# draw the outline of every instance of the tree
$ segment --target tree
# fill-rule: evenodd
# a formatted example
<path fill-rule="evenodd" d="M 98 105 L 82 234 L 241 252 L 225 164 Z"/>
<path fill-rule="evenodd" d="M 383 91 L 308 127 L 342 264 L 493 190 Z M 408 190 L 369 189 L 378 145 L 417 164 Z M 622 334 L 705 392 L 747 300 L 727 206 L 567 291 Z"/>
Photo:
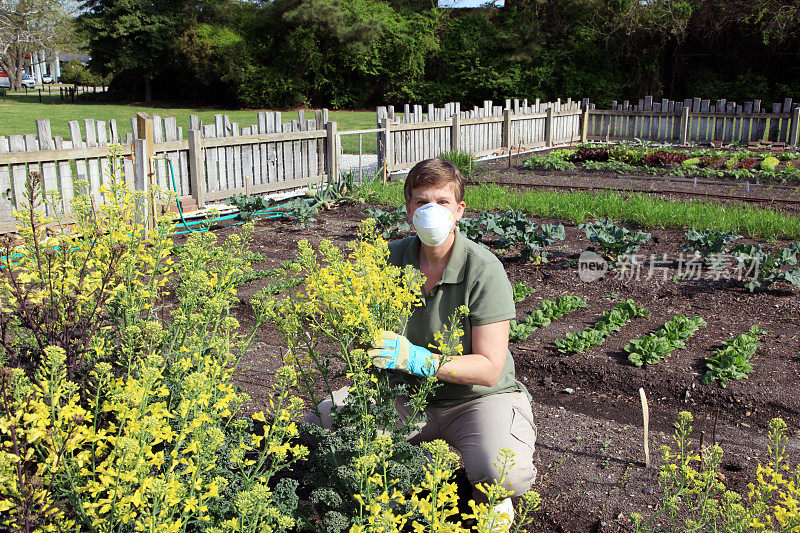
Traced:
<path fill-rule="evenodd" d="M 66 20 L 69 4 L 64 0 L 0 0 L 0 66 L 8 76 L 13 90 L 21 90 L 21 80 L 26 59 L 33 52 L 50 47 L 51 40 L 56 33 L 56 29 Z"/>

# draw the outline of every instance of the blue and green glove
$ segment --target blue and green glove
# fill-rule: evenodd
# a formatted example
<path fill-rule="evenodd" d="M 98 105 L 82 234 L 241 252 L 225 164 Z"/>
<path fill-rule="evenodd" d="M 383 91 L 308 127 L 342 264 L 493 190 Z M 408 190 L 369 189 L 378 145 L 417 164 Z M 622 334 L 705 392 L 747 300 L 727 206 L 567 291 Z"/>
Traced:
<path fill-rule="evenodd" d="M 439 363 L 439 356 L 423 347 L 412 344 L 406 337 L 390 331 L 383 331 L 378 339 L 373 342 L 373 348 L 367 351 L 368 356 L 372 358 L 372 364 L 379 368 L 396 370 L 423 377 L 429 377 L 437 374 Z"/>

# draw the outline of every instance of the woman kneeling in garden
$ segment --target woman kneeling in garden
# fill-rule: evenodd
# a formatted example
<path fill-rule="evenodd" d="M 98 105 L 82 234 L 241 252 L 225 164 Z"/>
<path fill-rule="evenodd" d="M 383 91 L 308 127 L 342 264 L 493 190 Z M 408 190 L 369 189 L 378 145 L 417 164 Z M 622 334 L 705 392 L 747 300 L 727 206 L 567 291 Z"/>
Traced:
<path fill-rule="evenodd" d="M 418 234 L 392 243 L 388 263 L 400 266 L 411 265 L 425 275 L 421 306 L 415 309 L 402 336 L 386 330 L 369 351 L 375 366 L 407 374 L 412 381 L 434 375 L 442 384 L 435 389 L 426 409 L 426 421 L 418 425 L 410 440 L 412 444 L 442 438 L 460 452 L 469 480 L 474 485 L 499 481 L 501 474 L 496 464 L 501 448 L 515 452 L 513 467 L 504 473 L 503 486 L 518 497 L 530 488 L 536 477 L 533 455 L 536 433 L 528 391 L 515 377 L 514 363 L 508 345 L 510 320 L 516 316 L 511 286 L 501 263 L 491 252 L 460 234 L 456 225 L 465 212 L 464 192 L 465 180 L 454 164 L 440 159 L 429 159 L 416 164 L 408 174 L 404 188 L 407 213 Z M 439 357 L 424 347 L 437 345 L 434 335 L 446 326 L 448 318 L 464 305 L 469 310 L 461 325 L 463 354 L 440 363 Z M 495 508 L 513 521 L 513 508 L 508 497 Z M 319 409 L 326 427 L 332 400 L 328 400 Z M 335 391 L 333 401 L 340 405 L 347 393 L 347 388 Z M 476 501 L 486 497 L 475 489 Z M 398 402 L 398 409 L 403 417 L 403 402 Z"/>

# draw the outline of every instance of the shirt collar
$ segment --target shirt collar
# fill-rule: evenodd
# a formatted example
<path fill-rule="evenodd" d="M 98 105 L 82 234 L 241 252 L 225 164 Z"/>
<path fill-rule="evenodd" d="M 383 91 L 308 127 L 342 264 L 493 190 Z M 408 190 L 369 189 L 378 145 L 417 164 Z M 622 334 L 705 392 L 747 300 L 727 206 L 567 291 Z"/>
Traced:
<path fill-rule="evenodd" d="M 455 237 L 450 257 L 441 277 L 440 283 L 447 283 L 456 284 L 462 282 L 465 276 L 467 249 L 466 239 L 460 232 L 458 228 L 455 229 Z M 406 250 L 403 263 L 408 264 L 419 270 L 419 261 L 421 241 L 416 235 Z"/>

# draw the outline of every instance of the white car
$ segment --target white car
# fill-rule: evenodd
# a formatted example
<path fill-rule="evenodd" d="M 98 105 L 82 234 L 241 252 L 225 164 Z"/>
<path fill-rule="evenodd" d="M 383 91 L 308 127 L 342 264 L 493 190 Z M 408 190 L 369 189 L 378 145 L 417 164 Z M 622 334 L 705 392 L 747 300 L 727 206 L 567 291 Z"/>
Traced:
<path fill-rule="evenodd" d="M 50 84 L 54 83 L 54 80 L 52 76 L 50 75 L 43 75 L 42 78 L 42 83 L 46 84 Z"/>
<path fill-rule="evenodd" d="M 23 75 L 21 82 L 21 85 L 26 88 L 33 89 L 37 88 L 36 87 L 36 82 L 32 75 Z"/>

